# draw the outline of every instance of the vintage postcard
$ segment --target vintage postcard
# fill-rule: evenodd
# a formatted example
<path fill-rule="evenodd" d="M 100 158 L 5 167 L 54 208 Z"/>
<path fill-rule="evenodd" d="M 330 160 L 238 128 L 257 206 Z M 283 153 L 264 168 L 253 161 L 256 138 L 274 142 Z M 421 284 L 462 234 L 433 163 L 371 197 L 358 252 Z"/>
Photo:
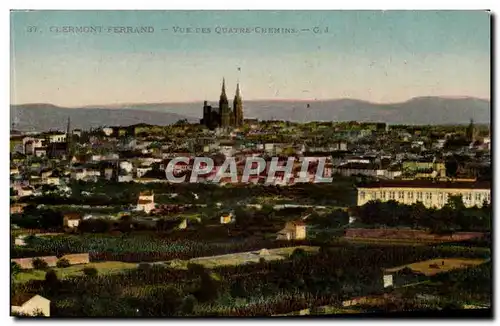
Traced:
<path fill-rule="evenodd" d="M 492 317 L 491 232 L 492 225 L 491 108 L 491 12 L 485 11 L 98 11 L 12 10 L 11 15 L 10 74 L 10 203 L 11 315 L 17 317 L 274 317 L 320 316 L 336 318 L 377 316 L 384 317 Z"/>

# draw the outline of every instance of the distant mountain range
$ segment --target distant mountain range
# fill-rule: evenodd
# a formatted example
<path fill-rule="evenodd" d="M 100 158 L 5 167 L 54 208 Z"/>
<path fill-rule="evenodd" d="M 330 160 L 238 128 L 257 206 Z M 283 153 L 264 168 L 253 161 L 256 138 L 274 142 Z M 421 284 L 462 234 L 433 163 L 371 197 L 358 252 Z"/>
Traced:
<path fill-rule="evenodd" d="M 476 98 L 418 97 L 401 103 L 381 104 L 349 99 L 305 101 L 294 101 L 290 100 L 276 101 L 243 101 L 245 118 L 257 118 L 261 120 L 285 120 L 298 122 L 313 121 L 369 121 L 386 122 L 390 124 L 466 124 L 472 119 L 477 123 L 490 123 L 490 101 Z M 72 127 L 83 129 L 107 125 L 129 125 L 139 123 L 162 125 L 172 124 L 181 119 L 196 122 L 201 118 L 203 105 L 200 101 L 190 103 L 160 103 L 126 104 L 94 106 L 87 106 L 79 108 L 70 108 L 60 107 L 49 104 L 37 104 L 11 105 L 10 109 L 11 117 L 11 124 L 15 123 L 13 128 L 22 131 L 35 131 L 54 129 L 64 130 L 69 115 Z M 212 105 L 217 105 L 215 100 Z"/>
<path fill-rule="evenodd" d="M 182 119 L 187 119 L 192 122 L 199 120 L 187 117 L 180 114 L 141 109 L 141 110 L 126 109 L 88 108 L 70 108 L 60 107 L 49 104 L 29 104 L 25 105 L 10 105 L 10 118 L 11 128 L 16 130 L 25 131 L 66 130 L 68 117 L 71 117 L 71 129 L 88 129 L 103 126 L 124 126 L 142 123 L 161 125 L 165 125 L 172 124 Z"/>

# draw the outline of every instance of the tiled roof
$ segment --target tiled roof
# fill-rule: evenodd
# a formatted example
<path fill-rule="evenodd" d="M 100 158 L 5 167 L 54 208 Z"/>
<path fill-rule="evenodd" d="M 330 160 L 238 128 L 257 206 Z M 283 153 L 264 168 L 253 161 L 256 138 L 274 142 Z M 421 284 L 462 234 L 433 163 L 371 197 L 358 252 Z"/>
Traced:
<path fill-rule="evenodd" d="M 28 293 L 20 293 L 14 295 L 11 300 L 11 305 L 16 306 L 21 306 L 36 295 Z"/>
<path fill-rule="evenodd" d="M 82 214 L 81 214 L 77 212 L 70 212 L 72 213 L 68 213 L 64 214 L 64 218 L 68 220 L 78 220 L 82 219 Z"/>

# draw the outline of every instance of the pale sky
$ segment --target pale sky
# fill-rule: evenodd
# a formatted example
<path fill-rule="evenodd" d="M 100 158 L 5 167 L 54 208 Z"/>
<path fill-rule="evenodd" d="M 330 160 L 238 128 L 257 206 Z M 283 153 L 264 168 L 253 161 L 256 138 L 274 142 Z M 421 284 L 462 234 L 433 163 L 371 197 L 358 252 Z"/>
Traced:
<path fill-rule="evenodd" d="M 65 106 L 127 103 L 213 101 L 218 99 L 222 77 L 226 78 L 228 96 L 233 97 L 238 78 L 244 100 L 269 99 L 328 99 L 349 98 L 380 102 L 397 102 L 420 96 L 469 96 L 490 99 L 490 13 L 480 11 L 284 11 L 278 12 L 166 11 L 33 11 L 11 13 L 11 104 L 48 103 Z M 155 31 L 150 34 L 119 34 L 115 33 L 81 34 L 56 32 L 62 26 L 101 26 L 105 29 L 110 26 L 152 26 Z M 216 27 L 279 27 L 311 30 L 290 34 L 260 34 L 226 35 L 216 33 Z M 173 26 L 210 28 L 212 33 L 187 35 L 174 33 Z M 328 33 L 313 34 L 313 27 L 328 28 Z M 38 27 L 36 32 L 27 32 L 30 26 Z"/>

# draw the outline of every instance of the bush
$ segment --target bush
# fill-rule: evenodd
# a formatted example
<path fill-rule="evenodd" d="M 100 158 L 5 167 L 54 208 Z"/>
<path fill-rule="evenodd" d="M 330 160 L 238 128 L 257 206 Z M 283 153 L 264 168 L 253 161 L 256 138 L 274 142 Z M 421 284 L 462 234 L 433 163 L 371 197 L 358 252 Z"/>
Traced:
<path fill-rule="evenodd" d="M 45 275 L 45 282 L 48 284 L 46 285 L 52 286 L 56 285 L 59 281 L 58 277 L 55 271 L 51 269 L 47 271 Z"/>
<path fill-rule="evenodd" d="M 56 266 L 59 268 L 65 268 L 70 266 L 71 265 L 69 261 L 70 260 L 64 259 L 66 258 L 62 258 L 57 261 Z"/>
<path fill-rule="evenodd" d="M 34 311 L 32 312 L 34 313 L 30 314 L 19 312 L 13 312 L 11 315 L 14 317 L 45 317 L 44 313 L 40 310 L 38 309 Z"/>
<path fill-rule="evenodd" d="M 32 260 L 32 265 L 34 269 L 42 270 L 47 268 L 48 267 L 48 263 L 44 260 L 39 258 L 36 258 Z"/>
<path fill-rule="evenodd" d="M 98 272 L 96 268 L 92 267 L 85 267 L 83 270 L 84 275 L 91 277 L 96 276 L 97 276 Z"/>
<path fill-rule="evenodd" d="M 291 256 L 289 257 L 292 259 L 299 259 L 304 257 L 307 256 L 307 255 L 304 249 L 300 248 L 296 248 L 293 252 Z"/>
<path fill-rule="evenodd" d="M 180 309 L 183 314 L 187 315 L 191 314 L 194 310 L 195 306 L 197 302 L 196 298 L 192 295 L 188 295 L 183 299 L 182 304 Z"/>
<path fill-rule="evenodd" d="M 231 288 L 230 293 L 233 298 L 244 298 L 248 296 L 248 293 L 242 281 L 241 280 L 237 280 L 236 282 L 232 284 Z"/>
<path fill-rule="evenodd" d="M 11 262 L 11 275 L 14 276 L 18 274 L 21 270 L 21 266 L 17 263 L 15 262 Z"/>

